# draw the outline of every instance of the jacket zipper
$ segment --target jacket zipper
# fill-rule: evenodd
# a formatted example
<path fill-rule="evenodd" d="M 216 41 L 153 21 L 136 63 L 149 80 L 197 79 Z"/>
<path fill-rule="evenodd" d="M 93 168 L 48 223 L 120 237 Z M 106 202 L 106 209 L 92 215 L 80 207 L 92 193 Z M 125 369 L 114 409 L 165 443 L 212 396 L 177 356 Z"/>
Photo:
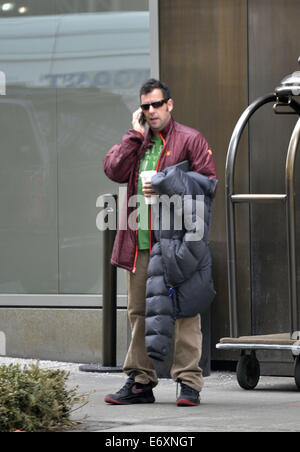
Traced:
<path fill-rule="evenodd" d="M 151 230 L 152 220 L 151 213 L 152 213 L 151 209 L 151 205 L 149 205 L 148 223 L 149 225 L 149 237 L 150 247 L 149 251 L 151 254 L 152 246 L 152 228 Z M 158 171 L 159 164 L 162 156 L 166 147 L 166 143 L 164 138 L 163 138 L 162 134 L 160 134 L 163 144 L 163 146 L 160 157 L 159 158 L 156 167 L 156 171 Z"/>
<path fill-rule="evenodd" d="M 164 152 L 166 147 L 166 143 L 164 138 L 162 134 L 160 134 L 160 138 L 162 139 L 163 143 L 163 148 L 160 156 L 156 166 L 156 171 L 158 171 L 159 164 Z"/>
<path fill-rule="evenodd" d="M 149 217 L 148 215 L 149 223 L 149 229 L 150 247 L 150 252 L 151 254 L 152 246 L 152 232 L 151 227 L 152 223 L 151 212 L 151 204 L 149 207 Z M 163 145 L 162 151 L 157 163 L 156 167 L 156 171 L 158 171 L 159 164 L 162 156 L 164 152 L 166 147 L 166 143 L 164 138 L 162 134 L 160 134 L 160 138 L 162 139 Z"/>
<path fill-rule="evenodd" d="M 132 272 L 135 273 L 136 271 L 136 265 L 138 254 L 138 230 L 136 230 L 136 247 L 134 260 Z"/>
<path fill-rule="evenodd" d="M 151 254 L 152 246 L 152 239 L 151 220 L 151 205 L 149 205 L 148 215 L 149 233 L 150 243 L 150 247 L 149 251 Z M 136 247 L 134 260 L 132 272 L 135 273 L 136 271 L 136 266 L 138 254 L 138 230 L 136 230 Z M 160 134 L 163 144 L 163 148 L 160 156 L 156 166 L 156 171 L 158 171 L 159 164 L 162 156 L 164 152 L 166 147 L 166 143 L 164 138 L 162 134 Z"/>
<path fill-rule="evenodd" d="M 151 253 L 152 247 L 152 238 L 151 221 L 151 205 L 149 205 L 148 214 L 149 233 L 149 253 Z"/>

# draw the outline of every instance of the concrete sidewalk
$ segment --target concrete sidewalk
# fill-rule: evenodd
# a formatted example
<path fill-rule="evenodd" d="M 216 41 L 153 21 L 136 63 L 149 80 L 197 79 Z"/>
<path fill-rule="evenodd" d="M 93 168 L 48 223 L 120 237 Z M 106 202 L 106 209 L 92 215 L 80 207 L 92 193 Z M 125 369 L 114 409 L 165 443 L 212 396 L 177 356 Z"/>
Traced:
<path fill-rule="evenodd" d="M 106 394 L 117 391 L 126 382 L 126 377 L 122 374 L 106 374 L 81 372 L 78 364 L 40 361 L 40 367 L 59 368 L 70 372 L 69 382 L 70 388 L 78 384 L 80 393 L 92 392 L 89 397 L 89 402 L 83 407 L 74 412 L 73 419 L 80 420 L 86 418 L 79 430 L 89 432 L 230 432 L 295 432 L 300 431 L 300 393 L 297 389 L 293 378 L 273 377 L 262 377 L 256 389 L 252 391 L 245 391 L 239 387 L 234 372 L 213 372 L 210 377 L 205 378 L 205 384 L 201 397 L 201 405 L 197 407 L 179 407 L 175 406 L 176 394 L 176 385 L 172 380 L 162 379 L 154 391 L 157 403 L 146 405 L 137 405 L 115 406 L 106 404 L 103 400 Z M 12 362 L 27 363 L 31 360 L 21 360 L 0 357 L 0 365 Z"/>

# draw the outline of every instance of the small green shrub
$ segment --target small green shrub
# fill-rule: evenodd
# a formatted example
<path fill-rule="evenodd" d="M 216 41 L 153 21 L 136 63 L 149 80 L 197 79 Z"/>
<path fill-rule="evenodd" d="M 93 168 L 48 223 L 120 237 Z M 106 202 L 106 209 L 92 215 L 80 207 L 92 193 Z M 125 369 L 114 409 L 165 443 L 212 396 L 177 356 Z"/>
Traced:
<path fill-rule="evenodd" d="M 67 429 L 72 429 L 76 423 L 70 419 L 70 413 L 75 404 L 85 401 L 85 395 L 77 395 L 78 386 L 71 389 L 67 389 L 66 384 L 70 373 L 60 370 L 40 369 L 38 363 L 34 363 L 29 366 L 25 366 L 22 368 L 18 365 L 0 366 L 0 432 L 11 432 L 18 430 L 29 432 L 42 432 L 55 431 Z"/>

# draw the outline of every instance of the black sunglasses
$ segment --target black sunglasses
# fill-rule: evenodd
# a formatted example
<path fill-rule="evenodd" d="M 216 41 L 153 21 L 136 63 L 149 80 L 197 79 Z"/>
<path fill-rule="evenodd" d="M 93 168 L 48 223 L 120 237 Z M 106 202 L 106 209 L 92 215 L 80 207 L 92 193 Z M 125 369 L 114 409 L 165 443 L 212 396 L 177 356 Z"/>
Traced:
<path fill-rule="evenodd" d="M 140 106 L 143 111 L 147 111 L 150 109 L 150 105 L 151 106 L 156 109 L 161 107 L 164 103 L 165 103 L 170 99 L 161 99 L 163 100 L 156 101 L 149 103 L 141 104 Z"/>

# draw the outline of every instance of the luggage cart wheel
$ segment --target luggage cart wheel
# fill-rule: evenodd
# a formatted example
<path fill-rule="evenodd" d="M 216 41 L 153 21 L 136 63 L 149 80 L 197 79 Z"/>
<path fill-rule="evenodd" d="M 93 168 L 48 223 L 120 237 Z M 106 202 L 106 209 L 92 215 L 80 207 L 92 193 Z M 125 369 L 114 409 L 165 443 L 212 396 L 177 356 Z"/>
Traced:
<path fill-rule="evenodd" d="M 300 390 L 300 355 L 298 355 L 295 360 L 294 370 L 295 382 L 298 389 Z"/>
<path fill-rule="evenodd" d="M 257 385 L 259 381 L 260 375 L 260 367 L 259 362 L 256 357 L 255 351 L 251 351 L 251 354 L 247 354 L 242 350 L 241 356 L 238 362 L 237 367 L 237 380 L 241 388 L 246 390 L 250 390 L 254 389 Z M 300 367 L 299 369 L 299 376 L 300 374 Z"/>

